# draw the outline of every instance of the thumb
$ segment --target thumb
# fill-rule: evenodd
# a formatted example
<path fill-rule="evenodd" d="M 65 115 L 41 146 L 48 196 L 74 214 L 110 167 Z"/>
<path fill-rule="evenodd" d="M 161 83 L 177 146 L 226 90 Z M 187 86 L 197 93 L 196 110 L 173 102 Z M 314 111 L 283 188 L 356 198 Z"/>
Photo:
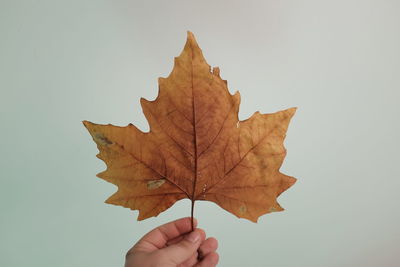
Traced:
<path fill-rule="evenodd" d="M 180 242 L 167 247 L 161 250 L 166 255 L 167 259 L 173 263 L 178 265 L 178 264 L 182 263 L 191 257 L 198 249 L 201 243 L 201 230 L 197 229 L 195 229 L 195 230 L 184 237 Z"/>

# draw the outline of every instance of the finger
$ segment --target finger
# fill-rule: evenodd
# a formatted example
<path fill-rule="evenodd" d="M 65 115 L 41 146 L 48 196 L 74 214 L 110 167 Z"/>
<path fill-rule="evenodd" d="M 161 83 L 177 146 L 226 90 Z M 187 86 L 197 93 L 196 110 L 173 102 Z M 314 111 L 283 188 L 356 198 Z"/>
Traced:
<path fill-rule="evenodd" d="M 145 247 L 150 250 L 160 249 L 164 247 L 169 240 L 173 239 L 191 231 L 191 220 L 190 216 L 185 218 L 182 218 L 165 224 L 158 227 L 154 229 L 148 233 L 139 240 L 137 244 L 140 247 Z M 194 219 L 194 227 L 197 227 L 197 221 L 198 220 Z"/>
<path fill-rule="evenodd" d="M 202 230 L 196 229 L 194 231 L 187 235 L 180 242 L 167 247 L 160 250 L 164 257 L 167 262 L 178 265 L 184 262 L 189 259 L 192 255 L 196 253 L 196 252 L 203 240 Z"/>
<path fill-rule="evenodd" d="M 184 237 L 190 233 L 188 233 L 183 235 L 182 235 L 173 239 L 168 241 L 166 245 L 168 246 L 178 243 L 183 239 L 186 238 Z M 201 231 L 202 236 L 202 240 L 205 240 L 206 235 L 203 229 L 197 228 L 200 232 Z"/>
<path fill-rule="evenodd" d="M 198 255 L 199 255 L 197 251 L 192 255 L 192 256 L 180 265 L 178 266 L 181 267 L 193 267 L 198 261 Z"/>
<path fill-rule="evenodd" d="M 219 259 L 219 255 L 215 252 L 210 252 L 212 253 L 207 254 L 202 261 L 201 261 L 194 267 L 215 267 L 218 263 Z"/>
<path fill-rule="evenodd" d="M 200 245 L 199 252 L 199 258 L 201 259 L 205 257 L 208 254 L 217 250 L 218 246 L 218 242 L 215 238 L 211 237 L 207 239 Z"/>
<path fill-rule="evenodd" d="M 169 246 L 180 242 L 187 234 L 183 234 L 185 235 L 182 235 L 173 239 L 168 241 L 166 245 Z"/>

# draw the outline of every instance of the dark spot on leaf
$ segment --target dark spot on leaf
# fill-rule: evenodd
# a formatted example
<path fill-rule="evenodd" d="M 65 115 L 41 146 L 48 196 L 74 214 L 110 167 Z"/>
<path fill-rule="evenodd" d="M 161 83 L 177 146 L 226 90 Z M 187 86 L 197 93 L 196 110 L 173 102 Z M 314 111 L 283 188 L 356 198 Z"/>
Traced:
<path fill-rule="evenodd" d="M 148 182 L 147 184 L 147 188 L 151 190 L 159 188 L 161 185 L 165 183 L 165 179 L 161 179 L 157 180 L 153 180 Z"/>
<path fill-rule="evenodd" d="M 96 142 L 97 143 L 101 145 L 110 145 L 113 143 L 108 139 L 104 136 L 104 135 L 100 133 L 96 133 L 93 137 Z"/>

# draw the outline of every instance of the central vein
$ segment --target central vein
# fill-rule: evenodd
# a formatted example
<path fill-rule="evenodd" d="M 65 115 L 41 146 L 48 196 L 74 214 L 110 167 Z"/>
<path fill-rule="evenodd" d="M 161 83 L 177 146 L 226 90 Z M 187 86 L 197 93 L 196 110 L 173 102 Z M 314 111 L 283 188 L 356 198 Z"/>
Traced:
<path fill-rule="evenodd" d="M 194 170 L 194 177 L 192 190 L 191 203 L 191 222 L 192 232 L 194 229 L 193 215 L 194 213 L 195 194 L 197 179 L 197 165 L 198 161 L 197 152 L 197 145 L 196 124 L 196 119 L 194 90 L 193 77 L 193 50 L 192 43 L 190 43 L 191 59 L 191 78 L 192 98 L 192 106 L 193 110 L 192 114 L 193 122 L 194 144 L 194 161 L 195 159 L 194 165 L 195 163 Z"/>

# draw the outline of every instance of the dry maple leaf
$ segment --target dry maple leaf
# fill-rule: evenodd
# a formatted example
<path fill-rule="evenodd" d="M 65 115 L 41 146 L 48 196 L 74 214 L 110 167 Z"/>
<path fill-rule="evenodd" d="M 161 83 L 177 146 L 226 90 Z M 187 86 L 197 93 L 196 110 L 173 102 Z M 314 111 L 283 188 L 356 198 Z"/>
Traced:
<path fill-rule="evenodd" d="M 259 216 L 270 212 L 283 210 L 275 198 L 295 183 L 296 179 L 278 172 L 286 154 L 283 143 L 290 119 L 294 115 L 296 107 L 270 114 L 261 114 L 257 111 L 248 119 L 239 122 L 238 116 L 240 96 L 238 91 L 232 96 L 228 90 L 226 81 L 221 79 L 218 67 L 211 69 L 205 60 L 192 32 L 188 32 L 186 44 L 180 56 L 175 58 L 173 70 L 167 78 L 159 78 L 159 92 L 156 100 L 150 101 L 141 98 L 141 106 L 150 126 L 150 132 L 144 133 L 131 124 L 125 127 L 95 124 L 88 121 L 82 121 L 95 141 L 100 152 L 97 156 L 106 163 L 107 169 L 96 176 L 118 186 L 118 191 L 106 200 L 106 203 L 127 207 L 133 210 L 139 210 L 138 221 L 157 215 L 170 207 L 180 199 L 189 198 L 192 203 L 191 215 L 196 200 L 206 200 L 214 202 L 224 209 L 240 217 L 256 222 Z"/>

